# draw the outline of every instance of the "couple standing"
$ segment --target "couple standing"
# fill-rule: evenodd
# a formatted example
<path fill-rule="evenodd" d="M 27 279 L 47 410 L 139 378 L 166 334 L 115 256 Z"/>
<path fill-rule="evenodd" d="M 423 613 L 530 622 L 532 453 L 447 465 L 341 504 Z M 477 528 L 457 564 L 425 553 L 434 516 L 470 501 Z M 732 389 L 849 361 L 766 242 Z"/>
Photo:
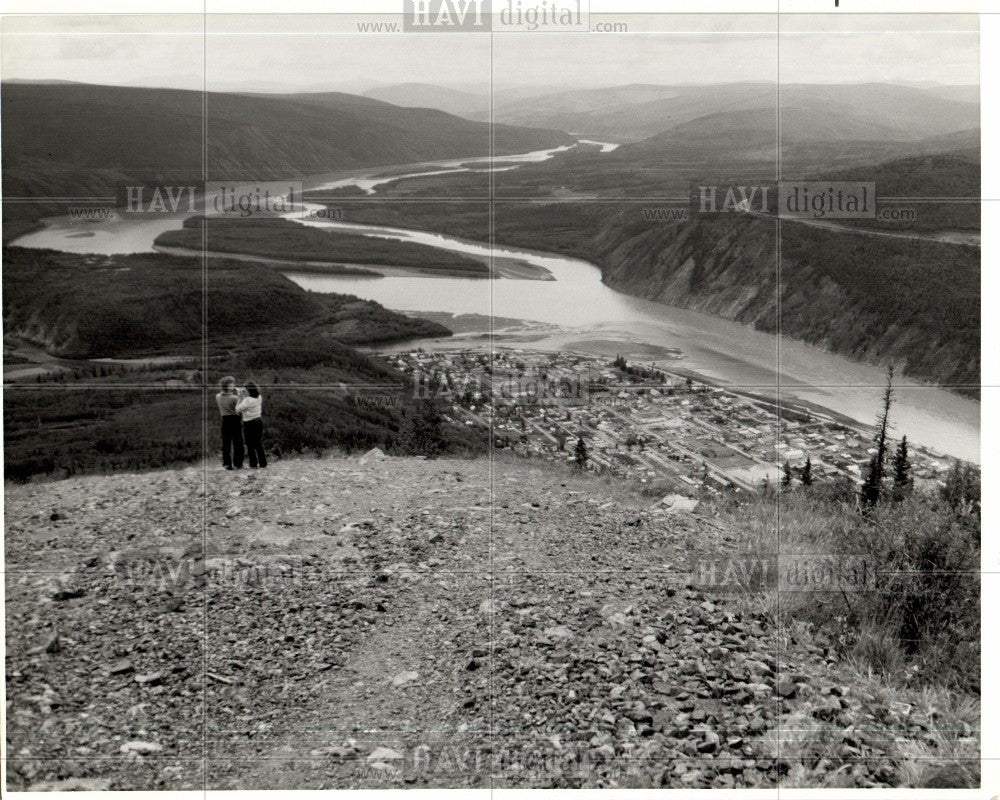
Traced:
<path fill-rule="evenodd" d="M 222 451 L 223 465 L 228 470 L 242 468 L 244 455 L 244 439 L 251 468 L 266 468 L 267 461 L 262 442 L 263 425 L 262 418 L 262 400 L 257 384 L 248 381 L 246 387 L 237 389 L 235 378 L 228 375 L 220 380 L 220 392 L 215 396 L 221 417 Z"/>

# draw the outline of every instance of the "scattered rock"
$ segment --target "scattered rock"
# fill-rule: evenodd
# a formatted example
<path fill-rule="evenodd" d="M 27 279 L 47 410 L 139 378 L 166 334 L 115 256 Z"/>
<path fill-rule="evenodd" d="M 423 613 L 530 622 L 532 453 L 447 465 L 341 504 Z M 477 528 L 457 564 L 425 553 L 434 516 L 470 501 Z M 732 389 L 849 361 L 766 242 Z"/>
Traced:
<path fill-rule="evenodd" d="M 61 642 L 58 633 L 54 631 L 47 636 L 36 646 L 29 650 L 29 654 L 38 654 L 42 653 L 53 654 L 60 652 L 61 648 Z"/>
<path fill-rule="evenodd" d="M 159 613 L 168 613 L 180 611 L 183 604 L 182 598 L 178 596 L 172 596 L 161 603 L 158 609 Z"/>
<path fill-rule="evenodd" d="M 52 592 L 52 599 L 59 602 L 80 598 L 85 596 L 86 592 L 84 588 L 79 586 L 60 584 Z"/>
<path fill-rule="evenodd" d="M 111 786 L 111 781 L 107 779 L 89 778 L 70 778 L 62 780 L 36 782 L 27 787 L 28 792 L 42 791 L 49 792 L 63 792 L 74 791 L 93 792 L 108 791 Z"/>
<path fill-rule="evenodd" d="M 244 479 L 203 483 L 203 468 L 83 479 L 9 488 L 8 559 L 30 566 L 43 554 L 49 571 L 78 565 L 55 586 L 47 577 L 8 580 L 9 635 L 8 682 L 19 689 L 8 712 L 11 775 L 18 788 L 76 788 L 70 772 L 47 764 L 71 742 L 68 756 L 92 771 L 94 760 L 121 751 L 85 789 L 199 789 L 183 754 L 204 730 L 203 691 L 220 729 L 220 749 L 238 748 L 239 758 L 219 760 L 222 785 L 231 786 L 243 764 L 281 752 L 289 729 L 329 724 L 289 774 L 303 785 L 368 788 L 410 780 L 421 786 L 462 785 L 482 778 L 471 763 L 456 776 L 409 770 L 409 747 L 430 727 L 472 737 L 486 727 L 524 732 L 525 753 L 503 759 L 503 786 L 528 787 L 766 789 L 784 781 L 859 788 L 900 782 L 890 755 L 898 740 L 935 749 L 934 731 L 956 726 L 975 748 L 977 732 L 927 710 L 918 693 L 896 691 L 897 703 L 853 687 L 814 634 L 800 631 L 776 658 L 771 618 L 706 588 L 683 584 L 694 557 L 728 547 L 722 531 L 687 513 L 670 513 L 591 481 L 505 463 L 500 470 L 476 461 L 385 459 L 370 451 L 371 470 L 354 458 L 278 462 L 259 483 Z M 588 774 L 538 772 L 537 746 L 571 764 L 597 764 Z M 44 508 L 71 508 L 73 537 L 59 537 Z M 184 580 L 207 573 L 187 594 L 158 568 L 189 564 Z M 329 732 L 346 727 L 363 742 L 360 747 Z M 54 588 L 69 590 L 70 605 L 50 602 Z M 114 553 L 93 569 L 85 565 L 95 552 Z M 807 732 L 795 751 L 786 739 L 795 729 Z M 211 639 L 207 666 L 203 649 L 206 618 Z M 485 564 L 496 570 L 496 582 L 481 581 Z M 784 756 L 801 751 L 807 772 Z M 54 641 L 59 658 L 37 657 Z M 807 719 L 790 723 L 784 715 L 795 711 Z M 209 536 L 200 528 L 207 503 Z"/>
<path fill-rule="evenodd" d="M 131 741 L 121 745 L 120 750 L 123 754 L 129 755 L 133 754 L 140 755 L 147 755 L 163 751 L 163 746 L 157 743 L 141 741 Z"/>

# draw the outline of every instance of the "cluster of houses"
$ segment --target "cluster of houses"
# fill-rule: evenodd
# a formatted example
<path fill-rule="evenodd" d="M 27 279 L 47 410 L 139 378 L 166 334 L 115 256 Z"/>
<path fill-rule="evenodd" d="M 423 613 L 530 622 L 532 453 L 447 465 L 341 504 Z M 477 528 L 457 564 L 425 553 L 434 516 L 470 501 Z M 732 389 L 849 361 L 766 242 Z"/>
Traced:
<path fill-rule="evenodd" d="M 585 441 L 587 468 L 609 472 L 672 492 L 690 494 L 700 491 L 756 491 L 766 484 L 781 481 L 785 463 L 798 475 L 808 461 L 814 482 L 844 477 L 860 483 L 872 452 L 871 435 L 800 409 L 779 409 L 767 398 L 710 386 L 653 364 L 637 364 L 571 352 L 548 352 L 506 348 L 400 353 L 392 357 L 393 366 L 411 376 L 414 396 L 439 399 L 454 423 L 491 428 L 496 446 L 536 458 L 571 461 L 579 458 L 575 442 Z M 943 456 L 914 447 L 910 456 L 917 481 L 942 481 L 951 465 Z"/>

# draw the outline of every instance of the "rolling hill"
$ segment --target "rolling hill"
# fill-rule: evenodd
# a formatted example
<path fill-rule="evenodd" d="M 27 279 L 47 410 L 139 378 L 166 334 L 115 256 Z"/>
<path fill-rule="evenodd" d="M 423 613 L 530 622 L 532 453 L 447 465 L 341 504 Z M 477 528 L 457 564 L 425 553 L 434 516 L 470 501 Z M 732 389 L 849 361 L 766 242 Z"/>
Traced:
<path fill-rule="evenodd" d="M 625 144 L 601 158 L 602 166 L 619 165 L 624 169 L 668 164 L 706 173 L 732 175 L 742 170 L 762 170 L 771 176 L 776 172 L 779 149 L 783 177 L 805 176 L 815 172 L 859 167 L 866 168 L 903 157 L 948 155 L 979 162 L 980 134 L 978 129 L 968 129 L 914 139 L 902 128 L 890 128 L 861 117 L 844 115 L 836 117 L 836 127 L 831 129 L 831 115 L 814 109 L 788 107 L 782 109 L 779 125 L 775 109 L 720 112 L 699 117 L 637 142 Z"/>
<path fill-rule="evenodd" d="M 364 96 L 403 107 L 419 107 L 436 109 L 459 116 L 471 119 L 488 119 L 490 109 L 489 86 L 484 86 L 484 93 L 475 93 L 427 83 L 403 83 L 376 87 L 362 93 Z"/>
<path fill-rule="evenodd" d="M 386 310 L 372 301 L 360 301 L 349 295 L 309 293 L 284 276 L 262 265 L 225 259 L 210 259 L 206 268 L 200 259 L 156 253 L 106 257 L 13 247 L 4 248 L 4 331 L 40 345 L 52 355 L 77 359 L 109 357 L 130 358 L 159 353 L 198 354 L 204 342 L 225 349 L 233 339 L 252 345 L 254 336 L 275 337 L 296 331 L 314 341 L 320 338 L 355 344 L 450 334 L 446 328 Z M 356 321 L 364 323 L 362 334 L 344 335 L 345 330 L 357 331 Z"/>
<path fill-rule="evenodd" d="M 770 112 L 774 118 L 779 102 L 784 113 L 794 109 L 825 121 L 823 139 L 917 139 L 979 127 L 979 103 L 943 97 L 939 91 L 894 84 L 782 84 L 779 89 L 774 83 L 739 83 L 735 84 L 670 86 L 644 84 L 556 93 L 500 105 L 496 110 L 496 120 L 508 123 L 539 125 L 617 141 L 637 141 L 715 113 Z M 969 92 L 955 90 L 956 97 L 968 98 Z"/>
<path fill-rule="evenodd" d="M 115 187 L 126 181 L 146 183 L 187 183 L 201 181 L 203 158 L 209 180 L 239 179 L 262 180 L 294 177 L 337 170 L 490 154 L 490 126 L 429 108 L 403 108 L 373 99 L 336 92 L 280 95 L 236 94 L 75 84 L 37 84 L 15 83 L 2 86 L 3 186 L 7 196 L 114 194 Z M 553 147 L 575 141 L 563 132 L 499 125 L 493 130 L 496 154 L 509 154 Z"/>

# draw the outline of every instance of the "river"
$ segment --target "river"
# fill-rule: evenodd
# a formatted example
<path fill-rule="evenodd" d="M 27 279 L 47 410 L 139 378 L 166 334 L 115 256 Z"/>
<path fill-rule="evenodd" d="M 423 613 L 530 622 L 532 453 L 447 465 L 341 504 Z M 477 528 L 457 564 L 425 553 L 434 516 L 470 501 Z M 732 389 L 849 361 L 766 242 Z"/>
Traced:
<path fill-rule="evenodd" d="M 615 352 L 703 375 L 716 382 L 811 403 L 867 425 L 875 421 L 885 380 L 884 372 L 782 337 L 759 332 L 725 319 L 623 295 L 602 284 L 599 268 L 588 262 L 515 248 L 503 247 L 420 231 L 346 223 L 295 214 L 289 217 L 311 226 L 421 243 L 452 251 L 486 257 L 519 259 L 548 269 L 555 281 L 532 281 L 400 276 L 374 277 L 324 275 L 287 272 L 288 276 L 308 290 L 354 294 L 399 311 L 470 314 L 531 321 L 535 331 L 501 338 L 499 345 L 543 349 L 567 349 L 604 354 Z M 978 463 L 980 459 L 980 404 L 945 390 L 897 380 L 891 432 L 942 453 Z M 172 219 L 136 222 L 124 218 L 80 225 L 59 217 L 47 220 L 47 227 L 16 240 L 17 245 L 106 254 L 152 250 L 157 233 L 178 227 L 184 214 Z M 436 171 L 478 170 L 485 160 L 468 158 L 411 165 L 412 169 L 388 178 L 386 167 L 337 176 L 323 176 L 310 181 L 311 188 L 336 188 L 354 184 L 371 191 L 381 182 Z M 539 161 L 550 156 L 555 150 L 504 157 L 503 162 Z M 482 339 L 464 339 L 471 346 Z"/>

